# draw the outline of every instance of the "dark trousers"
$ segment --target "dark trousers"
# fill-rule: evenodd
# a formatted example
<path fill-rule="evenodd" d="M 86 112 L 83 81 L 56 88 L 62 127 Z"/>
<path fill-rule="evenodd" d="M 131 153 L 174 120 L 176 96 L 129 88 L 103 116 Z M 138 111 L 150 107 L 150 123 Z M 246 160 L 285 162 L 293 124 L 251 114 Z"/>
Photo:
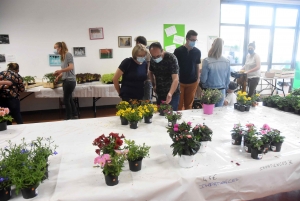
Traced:
<path fill-rule="evenodd" d="M 248 97 L 251 97 L 255 92 L 256 94 L 256 88 L 259 82 L 260 78 L 248 78 Z"/>
<path fill-rule="evenodd" d="M 18 125 L 19 124 L 23 124 L 23 122 L 20 110 L 20 100 L 16 98 L 0 98 L 0 106 L 2 107 L 9 108 L 10 112 L 9 114 L 11 115 Z M 12 123 L 8 121 L 7 124 L 9 125 L 13 124 Z"/>
<path fill-rule="evenodd" d="M 63 83 L 63 99 L 66 110 L 66 119 L 72 119 L 72 117 L 78 116 L 74 101 L 73 100 L 72 94 L 74 90 L 76 85 L 76 81 L 72 81 L 64 80 Z"/>

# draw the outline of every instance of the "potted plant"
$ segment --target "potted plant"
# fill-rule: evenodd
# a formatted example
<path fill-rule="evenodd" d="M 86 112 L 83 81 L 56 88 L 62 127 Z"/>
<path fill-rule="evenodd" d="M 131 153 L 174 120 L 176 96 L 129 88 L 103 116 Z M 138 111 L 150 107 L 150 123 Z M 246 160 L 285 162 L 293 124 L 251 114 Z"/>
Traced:
<path fill-rule="evenodd" d="M 212 131 L 207 125 L 203 124 L 204 125 L 198 124 L 192 129 L 194 136 L 200 139 L 201 144 L 199 152 L 201 153 L 205 153 L 207 148 L 208 142 L 212 140 L 212 136 L 213 132 Z"/>
<path fill-rule="evenodd" d="M 285 97 L 280 97 L 277 102 L 277 105 L 280 110 L 284 110 L 284 108 L 286 105 L 287 107 L 289 103 L 288 102 Z"/>
<path fill-rule="evenodd" d="M 26 76 L 21 78 L 23 78 L 23 81 L 25 85 L 25 89 L 27 89 L 29 85 L 31 85 L 35 84 L 35 77 L 31 76 Z"/>
<path fill-rule="evenodd" d="M 172 110 L 172 106 L 168 104 L 164 101 L 161 101 L 161 103 L 158 107 L 159 112 L 161 116 L 165 116 L 165 112 Z"/>
<path fill-rule="evenodd" d="M 125 101 L 121 101 L 120 103 L 116 105 L 117 111 L 116 115 L 119 116 L 120 116 L 121 124 L 122 125 L 128 125 L 128 120 L 124 117 L 126 109 L 129 108 L 130 108 L 129 102 Z"/>
<path fill-rule="evenodd" d="M 53 88 L 51 89 L 55 88 L 54 83 L 54 82 L 56 78 L 54 74 L 52 73 L 49 73 L 45 74 L 42 80 L 44 81 L 45 80 L 47 81 L 43 83 L 43 87 L 46 88 Z"/>
<path fill-rule="evenodd" d="M 11 121 L 10 122 L 14 119 L 9 115 L 9 111 L 10 112 L 8 108 L 1 108 L 0 106 L 0 131 L 8 130 L 7 129 L 7 121 Z"/>
<path fill-rule="evenodd" d="M 249 103 L 251 104 L 250 100 L 252 99 L 249 97 L 247 97 L 247 93 L 246 92 L 238 91 L 237 94 L 237 102 L 238 104 L 237 109 L 242 112 L 244 112 L 246 109 L 246 104 L 248 104 L 249 105 Z M 250 106 L 249 107 L 250 110 Z"/>
<path fill-rule="evenodd" d="M 113 80 L 112 80 L 114 76 L 114 73 L 109 73 L 111 74 L 103 74 L 101 78 L 102 82 L 106 84 L 113 84 Z M 119 79 L 119 83 L 121 83 L 122 79 L 122 75 Z"/>
<path fill-rule="evenodd" d="M 168 126 L 170 126 L 176 124 L 177 120 L 180 120 L 182 116 L 182 112 L 173 112 L 172 110 L 170 111 L 169 111 L 165 113 L 165 118 L 168 119 Z"/>
<path fill-rule="evenodd" d="M 115 150 L 121 150 L 121 146 L 123 145 L 123 141 L 122 139 L 126 137 L 122 134 L 121 137 L 118 133 L 114 133 L 112 132 L 107 136 L 106 136 L 103 134 L 94 140 L 92 144 L 97 147 L 99 148 L 94 151 L 99 155 L 104 154 L 108 154 L 112 156 L 116 155 L 115 154 Z"/>
<path fill-rule="evenodd" d="M 272 135 L 271 150 L 275 152 L 279 152 L 281 151 L 282 143 L 284 142 L 284 138 L 286 137 L 280 135 L 280 131 L 276 129 L 272 129 L 270 132 L 271 137 Z"/>
<path fill-rule="evenodd" d="M 253 94 L 251 97 L 251 106 L 253 107 L 255 107 L 259 104 L 257 103 L 260 96 L 260 94 L 256 93 L 258 94 Z"/>
<path fill-rule="evenodd" d="M 262 142 L 263 140 L 264 148 L 263 153 L 267 153 L 270 147 L 270 144 L 272 140 L 272 137 L 270 133 L 268 133 L 272 130 L 271 129 L 267 124 L 264 124 L 260 131 L 261 136 L 262 134 L 261 138 Z"/>
<path fill-rule="evenodd" d="M 247 153 L 251 153 L 251 140 L 254 135 L 258 133 L 257 132 L 255 125 L 251 123 L 247 123 L 249 124 L 246 124 L 246 129 L 244 131 L 244 148 Z"/>
<path fill-rule="evenodd" d="M 170 128 L 168 130 L 170 137 L 172 138 L 173 142 L 170 147 L 174 148 L 173 149 L 173 153 L 172 151 L 173 156 L 179 155 L 180 156 L 179 163 L 181 167 L 185 167 L 185 168 L 194 166 L 193 165 L 194 159 L 194 155 L 197 153 L 201 146 L 200 139 L 195 136 L 194 135 L 190 130 L 191 126 L 184 122 L 181 124 L 175 124 Z M 190 128 L 185 130 L 182 129 L 183 127 L 188 128 Z"/>
<path fill-rule="evenodd" d="M 204 114 L 213 114 L 214 105 L 219 101 L 221 100 L 223 94 L 217 89 L 205 89 L 207 90 L 203 90 L 200 96 L 200 100 L 203 105 L 203 110 Z"/>
<path fill-rule="evenodd" d="M 270 96 L 266 96 L 268 97 L 264 97 L 263 100 L 263 106 L 268 106 L 268 104 L 271 100 Z"/>
<path fill-rule="evenodd" d="M 258 160 L 262 159 L 263 156 L 264 144 L 261 138 L 262 137 L 256 134 L 252 136 L 250 140 L 251 142 L 251 157 L 254 159 L 258 159 Z"/>
<path fill-rule="evenodd" d="M 176 142 L 176 136 L 174 135 L 177 135 L 184 131 L 188 131 L 191 130 L 191 124 L 193 123 L 189 122 L 183 122 L 180 124 L 175 124 L 167 128 L 167 133 L 168 131 L 170 138 L 174 141 L 172 142 Z"/>
<path fill-rule="evenodd" d="M 236 124 L 234 124 L 233 130 L 231 130 L 232 141 L 232 145 L 241 145 L 242 138 L 243 134 L 243 129 L 240 123 Z"/>
<path fill-rule="evenodd" d="M 152 123 L 152 118 L 154 113 L 157 112 L 157 106 L 148 102 L 149 103 L 144 103 L 140 104 L 142 105 L 144 120 L 145 123 Z"/>
<path fill-rule="evenodd" d="M 144 142 L 142 146 L 138 145 L 136 145 L 134 140 L 127 140 L 125 139 L 126 146 L 124 148 L 128 150 L 127 155 L 127 159 L 129 163 L 129 167 L 131 171 L 136 172 L 141 170 L 142 166 L 142 162 L 143 158 L 148 157 L 149 157 L 149 151 L 151 147 L 150 146 L 146 146 Z"/>
<path fill-rule="evenodd" d="M 143 110 L 142 106 L 138 106 L 137 108 L 127 108 L 125 111 L 124 116 L 129 122 L 131 130 L 132 129 L 136 129 L 137 127 L 138 121 L 141 121 L 143 118 Z"/>
<path fill-rule="evenodd" d="M 278 95 L 272 95 L 274 96 L 270 96 L 270 101 L 268 102 L 268 106 L 271 107 L 276 107 L 278 102 L 281 97 Z"/>
<path fill-rule="evenodd" d="M 94 161 L 94 164 L 99 164 L 103 171 L 102 171 L 105 177 L 106 184 L 109 186 L 113 186 L 118 184 L 119 182 L 118 177 L 122 171 L 123 166 L 124 168 L 125 154 L 121 153 L 122 154 L 116 154 L 113 156 L 108 155 L 110 154 L 104 154 L 101 156 L 96 157 Z"/>
<path fill-rule="evenodd" d="M 2 201 L 6 201 L 10 199 L 11 197 L 11 188 L 12 182 L 10 178 L 10 168 L 9 163 L 10 162 L 6 161 L 10 159 L 4 159 L 2 155 L 1 157 L 0 166 L 0 200 Z M 0 151 L 3 153 L 3 150 Z"/>
<path fill-rule="evenodd" d="M 294 112 L 296 114 L 300 114 L 300 96 L 298 96 L 296 100 L 293 104 Z"/>

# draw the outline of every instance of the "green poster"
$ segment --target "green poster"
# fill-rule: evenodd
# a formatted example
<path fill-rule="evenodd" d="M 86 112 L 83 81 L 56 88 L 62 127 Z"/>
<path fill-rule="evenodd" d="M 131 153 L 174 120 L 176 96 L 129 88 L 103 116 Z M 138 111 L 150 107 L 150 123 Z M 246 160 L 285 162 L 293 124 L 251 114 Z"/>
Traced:
<path fill-rule="evenodd" d="M 184 44 L 185 42 L 185 25 L 183 24 L 164 24 L 163 27 L 164 43 L 163 47 L 165 51 L 173 53 L 176 48 Z"/>

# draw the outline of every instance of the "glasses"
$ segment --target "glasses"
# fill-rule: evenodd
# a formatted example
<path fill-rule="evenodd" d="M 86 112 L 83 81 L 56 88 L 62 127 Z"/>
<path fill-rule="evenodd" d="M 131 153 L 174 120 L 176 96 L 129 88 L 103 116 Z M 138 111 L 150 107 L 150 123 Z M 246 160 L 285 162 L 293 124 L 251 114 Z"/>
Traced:
<path fill-rule="evenodd" d="M 163 55 L 160 55 L 156 56 L 151 56 L 151 58 L 156 59 L 162 56 Z"/>
<path fill-rule="evenodd" d="M 187 39 L 190 41 L 194 42 L 199 41 L 197 39 L 195 40 Z"/>

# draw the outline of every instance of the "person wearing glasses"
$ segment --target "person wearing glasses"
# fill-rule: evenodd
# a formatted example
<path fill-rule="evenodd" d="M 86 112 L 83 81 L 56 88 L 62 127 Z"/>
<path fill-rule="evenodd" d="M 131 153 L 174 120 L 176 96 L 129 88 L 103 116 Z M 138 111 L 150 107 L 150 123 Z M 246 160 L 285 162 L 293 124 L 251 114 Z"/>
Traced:
<path fill-rule="evenodd" d="M 249 54 L 247 55 L 245 64 L 242 69 L 243 70 L 245 70 L 244 74 L 245 73 L 247 74 L 248 82 L 248 97 L 251 97 L 255 92 L 257 86 L 259 82 L 261 73 L 260 70 L 260 68 L 261 64 L 259 55 L 255 53 L 255 42 L 253 42 L 248 45 L 248 52 Z"/>
<path fill-rule="evenodd" d="M 152 57 L 150 63 L 149 75 L 155 92 L 157 95 L 157 104 L 159 105 L 162 101 L 166 101 L 166 103 L 171 105 L 174 111 L 178 110 L 179 99 L 180 95 L 179 82 L 179 68 L 177 59 L 174 54 L 168 52 L 164 52 L 162 47 L 159 42 L 155 42 L 150 45 L 149 49 Z M 155 75 L 155 80 L 153 79 Z"/>
<path fill-rule="evenodd" d="M 193 30 L 189 30 L 186 35 L 186 41 L 185 45 L 183 45 L 175 49 L 174 54 L 178 60 L 180 71 L 179 69 L 180 92 L 180 99 L 178 108 L 179 110 L 188 109 L 192 109 L 192 106 L 200 78 L 200 69 L 199 71 L 201 60 L 201 51 L 197 48 L 195 46 L 197 39 L 197 32 Z"/>

